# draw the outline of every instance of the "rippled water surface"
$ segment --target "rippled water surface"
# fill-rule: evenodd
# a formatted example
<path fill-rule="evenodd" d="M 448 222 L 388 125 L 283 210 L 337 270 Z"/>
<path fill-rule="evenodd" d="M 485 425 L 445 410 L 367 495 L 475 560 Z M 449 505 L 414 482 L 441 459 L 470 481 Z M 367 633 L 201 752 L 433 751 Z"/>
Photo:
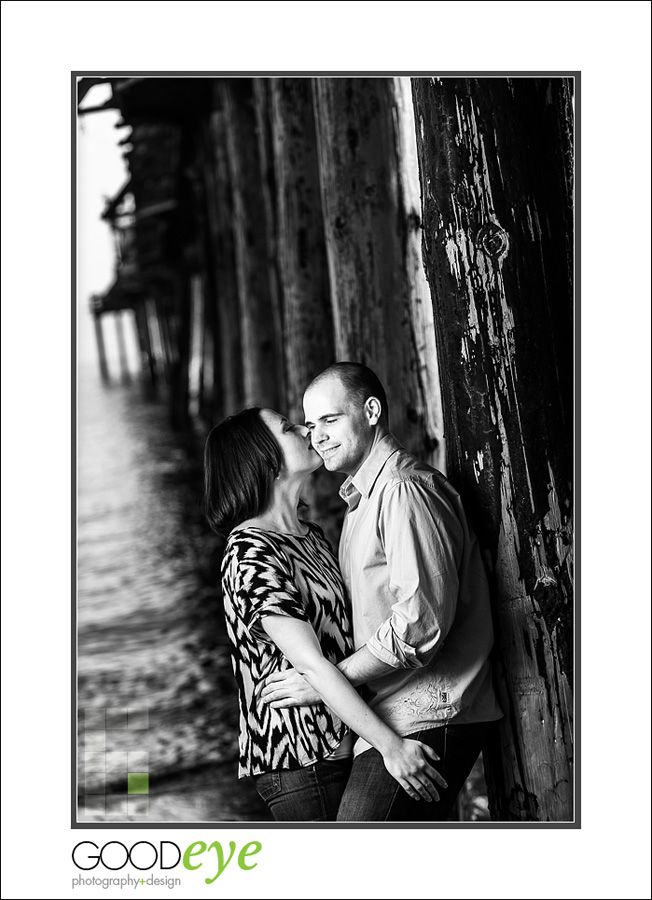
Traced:
<path fill-rule="evenodd" d="M 151 822 L 268 821 L 271 817 L 248 780 L 237 781 L 237 702 L 219 592 L 219 544 L 206 528 L 201 512 L 201 467 L 197 440 L 171 431 L 164 402 L 145 398 L 140 383 L 102 385 L 93 368 L 80 371 L 78 417 L 78 612 L 79 820 Z M 482 765 L 479 761 L 459 802 L 458 818 L 488 819 Z M 142 775 L 148 775 L 147 793 L 132 794 L 134 774 L 141 779 L 135 789 L 143 791 Z"/>
<path fill-rule="evenodd" d="M 217 586 L 219 579 L 219 545 L 206 529 L 200 511 L 201 469 L 194 441 L 170 430 L 164 403 L 145 398 L 140 383 L 102 385 L 93 368 L 80 371 L 78 417 L 78 671 L 80 820 L 188 821 L 267 820 L 268 814 L 248 782 L 237 782 L 237 718 L 236 697 Z M 127 775 L 135 770 L 149 773 L 148 798 L 132 804 Z"/>

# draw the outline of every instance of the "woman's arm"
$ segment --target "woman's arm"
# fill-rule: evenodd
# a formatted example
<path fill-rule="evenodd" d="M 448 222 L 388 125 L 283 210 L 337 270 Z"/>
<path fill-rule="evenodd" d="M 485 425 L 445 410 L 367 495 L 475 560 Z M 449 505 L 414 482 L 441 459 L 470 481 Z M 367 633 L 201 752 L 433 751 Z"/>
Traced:
<path fill-rule="evenodd" d="M 431 748 L 419 741 L 401 738 L 374 713 L 360 697 L 355 689 L 337 667 L 325 659 L 312 626 L 307 622 L 281 615 L 261 616 L 261 624 L 266 632 L 298 672 L 302 674 L 330 708 L 348 725 L 381 753 L 387 769 L 413 799 L 439 800 L 435 782 L 442 787 L 448 786 L 441 775 L 431 766 L 426 753 L 435 760 L 440 759 Z"/>

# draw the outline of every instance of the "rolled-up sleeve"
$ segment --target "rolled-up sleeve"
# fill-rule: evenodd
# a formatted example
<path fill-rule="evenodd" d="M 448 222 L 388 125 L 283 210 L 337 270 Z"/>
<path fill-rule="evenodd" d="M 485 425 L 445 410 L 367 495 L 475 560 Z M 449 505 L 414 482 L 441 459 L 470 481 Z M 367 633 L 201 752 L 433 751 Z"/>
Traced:
<path fill-rule="evenodd" d="M 401 480 L 385 489 L 379 516 L 379 529 L 387 562 L 390 594 L 394 599 L 391 614 L 368 640 L 366 646 L 375 657 L 395 668 L 417 668 L 428 664 L 440 650 L 455 616 L 459 585 L 458 571 L 463 547 L 463 529 L 455 512 L 434 488 L 420 480 Z"/>

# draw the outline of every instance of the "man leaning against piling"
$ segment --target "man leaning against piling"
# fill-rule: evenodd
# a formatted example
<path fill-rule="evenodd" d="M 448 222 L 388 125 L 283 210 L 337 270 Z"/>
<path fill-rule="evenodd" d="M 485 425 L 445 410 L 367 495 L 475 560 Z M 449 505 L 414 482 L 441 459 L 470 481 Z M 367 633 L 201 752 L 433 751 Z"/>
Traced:
<path fill-rule="evenodd" d="M 489 657 L 493 638 L 487 581 L 476 538 L 468 524 L 458 493 L 440 472 L 408 453 L 390 432 L 386 394 L 377 376 L 367 366 L 349 362 L 334 364 L 315 378 L 304 393 L 304 414 L 315 447 L 327 469 L 348 475 L 339 492 L 347 506 L 339 549 L 339 562 L 352 606 L 355 652 L 338 666 L 354 686 L 366 685 L 368 705 L 400 735 L 426 742 L 438 755 L 437 767 L 448 787 L 408 795 L 387 772 L 380 753 L 358 738 L 352 770 L 339 810 L 338 821 L 445 821 L 484 744 L 491 723 L 502 717 L 492 685 Z M 277 708 L 318 703 L 319 698 L 301 675 L 291 669 L 268 678 L 262 700 Z"/>

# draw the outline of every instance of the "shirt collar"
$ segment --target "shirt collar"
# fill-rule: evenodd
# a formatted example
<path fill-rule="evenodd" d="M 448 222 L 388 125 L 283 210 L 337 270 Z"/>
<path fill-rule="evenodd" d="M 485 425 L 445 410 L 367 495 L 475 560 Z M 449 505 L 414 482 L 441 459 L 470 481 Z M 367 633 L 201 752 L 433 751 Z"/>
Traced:
<path fill-rule="evenodd" d="M 356 507 L 361 495 L 366 499 L 370 494 L 380 473 L 390 456 L 403 447 L 390 432 L 380 439 L 355 475 L 347 477 L 339 491 L 341 498 L 352 508 Z"/>

